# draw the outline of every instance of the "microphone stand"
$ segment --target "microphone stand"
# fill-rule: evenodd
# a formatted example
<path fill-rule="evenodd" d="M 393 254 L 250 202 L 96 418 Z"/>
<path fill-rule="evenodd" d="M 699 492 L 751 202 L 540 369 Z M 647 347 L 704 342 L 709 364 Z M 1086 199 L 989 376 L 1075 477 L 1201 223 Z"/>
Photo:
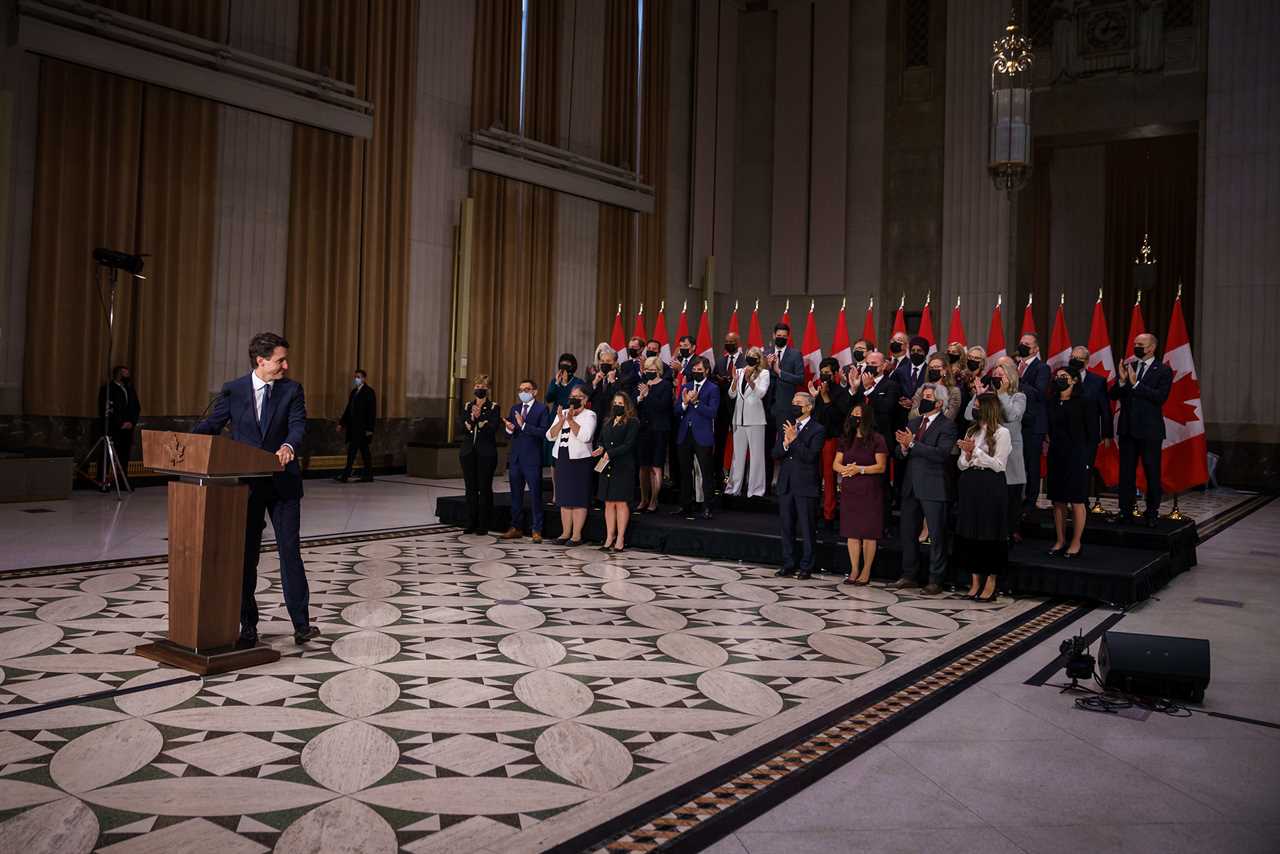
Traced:
<path fill-rule="evenodd" d="M 118 284 L 118 269 L 109 266 L 109 298 L 106 306 L 108 329 L 106 355 L 108 382 L 105 390 L 102 415 L 102 434 L 82 460 L 80 466 L 86 473 L 101 444 L 101 458 L 98 471 L 100 480 L 89 479 L 97 484 L 101 492 L 106 492 L 109 482 L 114 488 L 117 501 L 122 500 L 121 483 L 128 492 L 133 493 L 127 477 L 127 461 L 122 463 L 110 438 L 110 420 L 112 412 L 111 391 L 110 387 L 113 350 L 114 313 Z M 96 275 L 100 276 L 104 266 L 99 264 Z"/>

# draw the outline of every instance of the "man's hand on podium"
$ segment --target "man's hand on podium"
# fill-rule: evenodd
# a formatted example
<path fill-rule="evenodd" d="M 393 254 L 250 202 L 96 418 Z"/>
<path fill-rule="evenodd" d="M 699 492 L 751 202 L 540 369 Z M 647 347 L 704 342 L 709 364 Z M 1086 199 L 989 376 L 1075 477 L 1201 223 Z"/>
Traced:
<path fill-rule="evenodd" d="M 284 466 L 291 462 L 295 457 L 293 449 L 288 445 L 282 445 L 276 453 L 277 458 L 282 466 Z"/>

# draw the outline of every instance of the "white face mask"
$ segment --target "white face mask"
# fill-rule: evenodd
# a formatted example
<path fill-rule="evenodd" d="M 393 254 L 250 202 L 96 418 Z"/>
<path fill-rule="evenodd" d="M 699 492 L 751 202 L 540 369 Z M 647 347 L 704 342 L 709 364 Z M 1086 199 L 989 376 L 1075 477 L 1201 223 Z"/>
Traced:
<path fill-rule="evenodd" d="M 530 403 L 533 399 L 533 394 L 529 392 L 519 392 L 518 396 L 522 403 Z"/>
<path fill-rule="evenodd" d="M 357 388 L 357 389 L 361 387 L 364 383 L 363 379 L 359 377 L 355 377 L 353 380 L 353 387 Z"/>

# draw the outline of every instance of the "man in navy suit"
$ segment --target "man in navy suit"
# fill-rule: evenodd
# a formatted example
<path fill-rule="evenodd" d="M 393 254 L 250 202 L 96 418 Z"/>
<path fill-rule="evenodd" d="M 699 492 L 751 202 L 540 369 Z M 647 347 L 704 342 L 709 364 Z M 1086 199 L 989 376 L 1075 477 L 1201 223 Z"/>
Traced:
<path fill-rule="evenodd" d="M 510 440 L 508 471 L 511 499 L 511 526 L 499 539 L 512 540 L 522 537 L 524 509 L 524 492 L 528 490 L 531 506 L 531 537 L 534 543 L 540 543 L 543 524 L 542 477 L 542 462 L 546 432 L 551 423 L 551 414 L 547 406 L 537 400 L 538 386 L 532 379 L 524 379 L 518 385 L 518 402 L 512 406 L 504 425 Z"/>
<path fill-rule="evenodd" d="M 909 348 L 907 357 L 900 360 L 895 367 L 894 374 L 904 398 L 911 399 L 919 385 L 924 381 L 926 374 L 925 365 L 930 345 L 928 339 L 918 335 L 909 338 Z M 903 408 L 910 409 L 909 403 Z"/>
<path fill-rule="evenodd" d="M 776 444 L 776 438 L 783 424 L 792 419 L 791 413 L 792 399 L 798 389 L 803 390 L 805 376 L 804 359 L 798 348 L 790 346 L 791 330 L 788 324 L 781 322 L 774 325 L 772 345 L 765 348 L 766 366 L 771 373 L 766 402 L 767 409 L 766 446 L 772 449 Z M 772 485 L 775 460 L 769 453 L 766 463 L 767 472 L 766 483 Z"/>
<path fill-rule="evenodd" d="M 296 455 L 305 432 L 307 416 L 302 386 L 286 377 L 288 369 L 288 341 L 273 333 L 259 333 L 248 344 L 253 371 L 224 385 L 210 414 L 194 428 L 193 433 L 218 435 L 229 422 L 232 439 L 274 453 L 284 469 L 268 478 L 250 478 L 242 585 L 239 646 L 252 646 L 258 642 L 258 611 L 255 595 L 260 549 L 266 514 L 270 516 L 277 543 L 284 600 L 294 628 L 294 639 L 299 645 L 320 635 L 318 628 L 309 623 L 309 588 L 300 552 L 300 505 L 304 487 Z"/>
<path fill-rule="evenodd" d="M 681 472 L 680 481 L 680 507 L 670 515 L 693 516 L 695 499 L 693 465 L 695 458 L 701 471 L 704 496 L 702 518 L 710 520 L 712 516 L 711 506 L 714 493 L 712 479 L 715 470 L 711 459 L 714 445 L 714 426 L 719 404 L 719 391 L 715 383 L 709 379 L 710 365 L 706 357 L 694 356 L 689 359 L 689 381 L 685 382 L 674 405 L 674 412 L 679 421 L 676 438 Z"/>
<path fill-rule="evenodd" d="M 1090 415 L 1091 421 L 1096 418 L 1096 430 L 1091 430 L 1092 435 L 1098 436 L 1101 443 L 1114 438 L 1114 427 L 1106 379 L 1087 369 L 1090 353 L 1087 347 L 1078 345 L 1072 348 L 1068 370 L 1082 377 L 1081 384 L 1082 396 L 1094 404 L 1094 410 Z M 1096 460 L 1097 445 L 1090 451 L 1090 465 L 1092 469 Z"/>
<path fill-rule="evenodd" d="M 1023 452 L 1027 482 L 1025 487 L 1023 506 L 1025 512 L 1034 509 L 1040 490 L 1040 464 L 1044 442 L 1048 429 L 1048 406 L 1051 371 L 1041 356 L 1037 336 L 1033 333 L 1026 333 L 1021 337 L 1017 349 L 1020 377 L 1020 388 L 1027 400 L 1021 426 L 1023 441 Z"/>
<path fill-rule="evenodd" d="M 1135 504 L 1137 463 L 1141 460 L 1147 483 L 1145 525 L 1155 527 L 1162 495 L 1161 478 L 1161 453 L 1166 433 L 1162 408 L 1170 393 L 1173 380 L 1173 370 L 1155 359 L 1157 340 L 1154 335 L 1143 333 L 1133 339 L 1133 360 L 1125 360 L 1117 366 L 1118 378 L 1109 395 L 1120 403 L 1116 429 L 1119 447 L 1119 494 L 1120 514 L 1111 521 L 1122 522 L 1130 519 Z"/>
<path fill-rule="evenodd" d="M 929 596 L 940 593 L 947 566 L 947 507 L 950 496 L 947 470 L 958 435 L 956 423 L 939 410 L 936 400 L 938 395 L 933 386 L 925 384 L 919 408 L 920 414 L 895 434 L 897 458 L 910 461 L 905 468 L 901 493 L 900 537 L 902 549 L 902 575 L 895 587 L 901 589 L 919 587 L 917 578 L 920 548 L 918 537 L 923 521 L 927 521 L 931 542 L 928 583 L 922 591 Z"/>
<path fill-rule="evenodd" d="M 771 453 L 778 466 L 777 491 L 780 515 L 783 565 L 777 574 L 786 578 L 794 573 L 798 579 L 810 579 L 814 566 L 814 512 L 821 490 L 821 478 L 818 472 L 825 436 L 824 427 L 813 418 L 814 398 L 806 392 L 793 393 L 787 420 L 783 424 Z M 800 536 L 801 555 L 797 566 L 794 542 L 797 529 Z"/>

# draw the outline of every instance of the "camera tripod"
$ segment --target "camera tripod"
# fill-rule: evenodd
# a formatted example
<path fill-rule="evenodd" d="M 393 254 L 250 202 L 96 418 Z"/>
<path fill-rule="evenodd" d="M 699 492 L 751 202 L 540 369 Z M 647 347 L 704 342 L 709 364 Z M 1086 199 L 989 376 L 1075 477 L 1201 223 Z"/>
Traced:
<path fill-rule="evenodd" d="M 109 385 L 113 378 L 108 375 L 108 386 L 103 397 L 103 409 L 101 415 L 102 433 L 81 462 L 79 467 L 83 476 L 97 484 L 101 491 L 106 492 L 109 484 L 113 485 L 117 501 L 122 500 L 121 483 L 126 491 L 133 492 L 127 477 L 127 461 L 122 462 L 110 438 L 110 427 L 112 411 L 111 390 Z M 114 320 L 114 314 L 118 284 L 118 269 L 99 264 L 96 275 L 100 277 L 103 269 L 109 270 L 109 296 L 104 305 L 106 311 L 108 330 L 106 350 L 106 368 L 109 373 L 112 368 Z M 100 450 L 101 456 L 98 472 L 99 479 L 88 476 L 89 467 Z M 98 284 L 101 297 L 100 278 Z"/>

